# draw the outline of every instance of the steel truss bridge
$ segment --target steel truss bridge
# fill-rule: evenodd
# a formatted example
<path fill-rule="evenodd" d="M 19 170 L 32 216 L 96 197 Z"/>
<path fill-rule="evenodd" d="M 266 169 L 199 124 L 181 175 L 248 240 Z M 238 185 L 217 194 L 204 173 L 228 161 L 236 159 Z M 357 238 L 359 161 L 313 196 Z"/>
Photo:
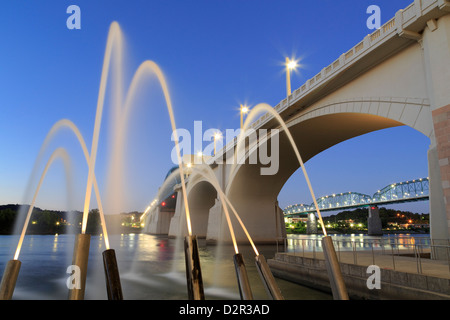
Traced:
<path fill-rule="evenodd" d="M 419 179 L 391 184 L 379 190 L 371 196 L 370 195 L 354 192 L 349 192 L 324 196 L 316 200 L 320 211 L 331 211 L 369 206 L 373 206 L 429 200 L 429 178 L 421 178 Z M 313 202 L 311 205 L 303 204 L 296 204 L 288 206 L 283 210 L 285 217 L 291 217 L 299 214 L 316 213 L 316 208 Z"/>

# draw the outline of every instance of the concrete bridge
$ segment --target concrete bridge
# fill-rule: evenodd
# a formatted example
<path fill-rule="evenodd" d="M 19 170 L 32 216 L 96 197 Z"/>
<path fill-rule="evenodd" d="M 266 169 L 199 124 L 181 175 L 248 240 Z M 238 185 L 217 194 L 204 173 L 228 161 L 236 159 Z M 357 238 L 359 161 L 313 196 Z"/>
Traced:
<path fill-rule="evenodd" d="M 428 152 L 430 217 L 431 237 L 438 239 L 448 239 L 450 223 L 450 6 L 449 0 L 415 0 L 410 6 L 400 11 L 379 29 L 367 36 L 291 94 L 274 108 L 286 123 L 298 147 L 304 162 L 321 152 L 343 141 L 377 130 L 404 125 L 412 127 L 431 139 Z M 234 206 L 255 242 L 272 242 L 276 239 L 285 237 L 283 211 L 278 207 L 277 197 L 284 184 L 300 166 L 292 147 L 285 134 L 281 132 L 277 137 L 279 144 L 279 156 L 278 171 L 272 175 L 262 175 L 260 170 L 265 165 L 248 163 L 252 156 L 262 147 L 270 147 L 273 136 L 258 136 L 257 141 L 247 143 L 244 158 L 247 162 L 236 165 L 229 164 L 236 160 L 236 155 L 228 151 L 236 149 L 236 139 L 229 143 L 213 157 L 205 161 L 214 174 L 220 187 Z M 217 240 L 228 236 L 222 203 L 212 182 L 194 171 L 187 179 L 187 196 L 193 229 L 193 233 L 208 240 Z M 172 177 L 167 180 L 160 195 L 147 209 L 144 217 L 146 232 L 176 236 L 186 234 L 184 215 L 185 211 L 179 181 Z M 251 124 L 251 129 L 281 129 L 280 124 L 272 114 L 267 113 Z M 235 223 L 236 238 L 247 242 L 246 236 Z"/>

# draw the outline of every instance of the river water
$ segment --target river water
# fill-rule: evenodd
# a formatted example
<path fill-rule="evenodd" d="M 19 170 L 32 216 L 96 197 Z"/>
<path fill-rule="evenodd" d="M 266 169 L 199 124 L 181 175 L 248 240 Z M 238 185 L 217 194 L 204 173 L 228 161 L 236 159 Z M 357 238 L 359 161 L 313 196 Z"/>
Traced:
<path fill-rule="evenodd" d="M 159 236 L 144 234 L 123 234 L 121 235 L 109 235 L 111 248 L 115 250 L 119 268 L 124 299 L 129 300 L 187 300 L 184 252 L 181 240 L 169 239 L 165 236 Z M 68 291 L 66 284 L 69 275 L 66 271 L 71 262 L 73 251 L 75 235 L 26 235 L 19 259 L 22 263 L 13 298 L 17 300 L 28 300 L 67 299 Z M 234 300 L 240 299 L 233 260 L 233 248 L 229 246 L 206 245 L 203 240 L 199 240 L 199 248 L 205 295 L 206 299 Z M 91 242 L 85 300 L 107 299 L 102 257 L 102 253 L 105 249 L 104 241 L 101 236 L 91 236 Z M 276 279 L 285 299 L 317 300 L 330 299 L 330 295 L 282 280 Z M 250 246 L 240 246 L 239 248 L 244 257 L 253 293 L 255 299 L 268 299 L 254 263 L 254 253 Z M 7 261 L 12 259 L 18 240 L 18 236 L 0 236 L 0 271 L 2 275 Z M 268 259 L 273 257 L 278 247 L 265 245 L 257 249 Z"/>
<path fill-rule="evenodd" d="M 184 253 L 182 239 L 170 239 L 166 236 L 159 236 L 144 234 L 109 235 L 111 248 L 115 250 L 118 262 L 124 299 L 129 300 L 186 300 L 187 296 Z M 75 235 L 26 235 L 19 259 L 22 263 L 13 298 L 17 300 L 67 300 L 68 290 L 66 283 L 69 275 L 66 271 L 72 260 Z M 199 248 L 205 295 L 206 300 L 240 300 L 233 260 L 234 252 L 232 246 L 208 245 L 200 239 Z M 102 236 L 91 236 L 91 242 L 85 300 L 107 300 L 102 258 L 105 247 Z M 331 295 L 276 278 L 277 282 L 283 295 L 286 300 L 332 300 Z M 251 247 L 240 245 L 239 249 L 244 258 L 254 298 L 260 300 L 268 299 L 254 262 L 254 253 Z M 12 259 L 18 240 L 18 236 L 0 236 L 0 271 L 2 276 L 7 261 Z M 270 260 L 278 250 L 283 250 L 281 245 L 263 245 L 258 247 L 259 252 Z M 287 251 L 298 251 L 298 239 L 314 238 L 314 236 L 290 235 L 287 244 Z M 336 236 L 348 239 L 351 236 Z M 359 234 L 358 238 L 368 237 Z"/>

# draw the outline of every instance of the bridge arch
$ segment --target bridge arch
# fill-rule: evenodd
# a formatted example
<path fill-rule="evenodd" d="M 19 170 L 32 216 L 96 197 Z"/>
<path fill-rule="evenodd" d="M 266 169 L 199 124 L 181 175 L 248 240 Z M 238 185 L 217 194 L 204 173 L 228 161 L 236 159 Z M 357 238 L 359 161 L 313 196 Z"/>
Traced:
<path fill-rule="evenodd" d="M 316 155 L 344 141 L 372 132 L 388 128 L 407 125 L 430 137 L 433 133 L 432 124 L 428 101 L 424 99 L 374 98 L 348 99 L 319 105 L 292 119 L 286 124 L 298 148 L 304 163 Z M 235 167 L 228 177 L 227 192 L 228 196 L 244 221 L 253 237 L 263 239 L 270 231 L 274 239 L 282 236 L 282 230 L 278 227 L 271 231 L 264 227 L 262 221 L 273 221 L 273 225 L 281 225 L 278 211 L 277 198 L 284 185 L 300 166 L 296 156 L 286 134 L 281 132 L 279 136 L 279 164 L 278 172 L 274 175 L 260 175 L 261 164 L 244 163 Z M 246 155 L 247 159 L 259 149 L 254 146 L 249 146 L 249 151 Z"/>
<path fill-rule="evenodd" d="M 205 238 L 208 232 L 208 228 L 210 209 L 215 205 L 218 194 L 214 186 L 209 182 L 197 176 L 198 177 L 192 177 L 193 179 L 188 182 L 187 194 L 192 230 L 192 234 L 200 238 Z"/>

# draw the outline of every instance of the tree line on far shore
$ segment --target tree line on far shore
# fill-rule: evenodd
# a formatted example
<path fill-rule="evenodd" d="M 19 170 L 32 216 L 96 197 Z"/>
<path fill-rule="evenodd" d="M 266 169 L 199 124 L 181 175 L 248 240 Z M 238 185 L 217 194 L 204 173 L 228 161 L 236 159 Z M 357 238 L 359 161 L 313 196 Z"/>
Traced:
<path fill-rule="evenodd" d="M 27 234 L 49 234 L 80 233 L 83 213 L 79 211 L 67 211 L 47 210 L 35 207 L 34 206 L 27 229 Z M 25 221 L 25 217 L 29 209 L 29 205 L 7 204 L 9 205 L 0 205 L 0 234 L 6 235 L 21 232 Z M 101 221 L 100 214 L 98 209 L 91 209 L 89 213 L 87 222 L 86 233 L 93 234 L 101 233 Z M 108 216 L 108 220 L 113 220 L 120 225 L 125 223 L 131 214 L 126 215 L 115 215 L 114 219 Z M 132 214 L 139 215 L 137 212 Z M 22 214 L 18 215 L 20 210 Z"/>
<path fill-rule="evenodd" d="M 379 215 L 383 230 L 392 232 L 404 230 L 424 232 L 429 232 L 429 213 L 413 213 L 409 211 L 403 211 L 381 207 L 379 210 Z M 356 208 L 358 209 L 343 211 L 329 216 L 323 217 L 324 224 L 329 231 L 335 231 L 341 233 L 352 233 L 356 231 L 367 231 L 368 213 L 368 208 Z M 287 223 L 286 228 L 289 233 L 305 233 L 307 230 L 306 222 L 297 222 L 295 223 Z"/>

